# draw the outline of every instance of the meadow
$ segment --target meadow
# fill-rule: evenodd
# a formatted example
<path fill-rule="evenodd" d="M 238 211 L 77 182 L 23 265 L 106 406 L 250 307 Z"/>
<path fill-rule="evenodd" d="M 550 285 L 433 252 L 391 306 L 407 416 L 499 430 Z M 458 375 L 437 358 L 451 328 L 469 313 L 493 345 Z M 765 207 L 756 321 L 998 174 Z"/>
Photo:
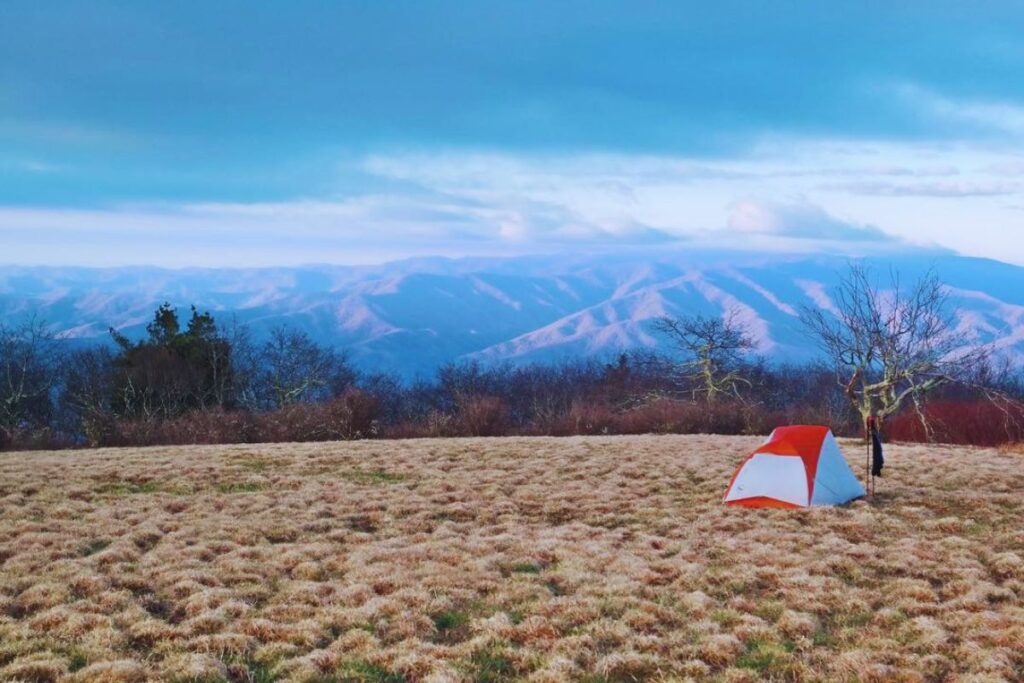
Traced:
<path fill-rule="evenodd" d="M 12 681 L 577 681 L 702 680 L 741 681 L 1024 681 L 1024 452 L 929 445 L 890 446 L 876 499 L 842 508 L 798 511 L 727 508 L 720 501 L 730 474 L 758 437 L 698 436 L 430 439 L 232 446 L 184 446 L 0 454 L 0 679 Z M 863 447 L 843 440 L 843 450 L 860 475 Z"/>

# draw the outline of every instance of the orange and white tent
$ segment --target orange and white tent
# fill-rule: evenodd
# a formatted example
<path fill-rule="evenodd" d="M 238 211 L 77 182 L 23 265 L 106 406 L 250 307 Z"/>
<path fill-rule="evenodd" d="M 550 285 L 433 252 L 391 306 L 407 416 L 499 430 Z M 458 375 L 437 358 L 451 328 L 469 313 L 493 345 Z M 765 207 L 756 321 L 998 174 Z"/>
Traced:
<path fill-rule="evenodd" d="M 865 494 L 864 488 L 848 466 L 830 429 L 823 426 L 786 426 L 775 429 L 764 444 L 747 456 L 735 473 L 725 493 L 724 500 L 727 504 L 754 507 L 778 507 L 789 508 L 825 505 L 841 505 Z"/>

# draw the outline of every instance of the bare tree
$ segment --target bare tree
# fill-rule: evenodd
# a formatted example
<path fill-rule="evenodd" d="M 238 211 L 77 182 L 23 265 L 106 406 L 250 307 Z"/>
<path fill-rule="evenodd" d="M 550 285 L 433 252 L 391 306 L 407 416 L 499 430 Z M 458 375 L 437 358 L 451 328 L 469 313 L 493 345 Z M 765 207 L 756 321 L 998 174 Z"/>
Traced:
<path fill-rule="evenodd" d="M 115 385 L 114 356 L 109 348 L 99 345 L 90 348 L 79 350 L 69 355 L 64 366 L 63 388 L 59 400 L 69 431 L 84 438 L 88 444 L 94 446 L 101 445 L 114 419 L 114 414 L 111 403 Z"/>
<path fill-rule="evenodd" d="M 40 319 L 32 317 L 18 326 L 10 327 L 0 324 L 0 442 L 13 441 L 17 434 L 23 430 L 29 431 L 47 427 L 52 416 L 53 408 L 52 394 L 56 387 L 59 370 L 59 351 L 57 338 Z"/>
<path fill-rule="evenodd" d="M 218 338 L 224 342 L 215 350 L 222 353 L 225 349 L 229 355 L 230 371 L 217 373 L 214 385 L 217 397 L 217 405 L 224 407 L 240 407 L 254 410 L 258 405 L 256 382 L 258 377 L 259 359 L 259 349 L 253 341 L 249 328 L 234 315 L 226 325 L 218 325 Z M 217 357 L 211 354 L 210 363 L 213 368 L 219 365 Z"/>
<path fill-rule="evenodd" d="M 885 291 L 877 285 L 867 267 L 861 264 L 851 264 L 834 293 L 834 310 L 803 306 L 800 317 L 806 331 L 834 365 L 839 383 L 864 423 L 871 415 L 883 420 L 899 411 L 908 402 L 914 406 L 927 433 L 933 434 L 923 407 L 927 394 L 948 383 L 965 381 L 987 362 L 987 348 L 966 348 L 964 341 L 955 334 L 955 325 L 949 308 L 948 289 L 934 273 L 929 272 L 908 288 L 903 287 L 897 273 L 891 272 Z"/>
<path fill-rule="evenodd" d="M 754 341 L 740 319 L 737 310 L 728 310 L 720 317 L 709 317 L 698 315 L 674 318 L 663 317 L 654 322 L 654 329 L 668 338 L 684 356 L 682 362 L 677 371 L 694 398 L 701 396 L 709 403 L 713 403 L 719 396 L 739 396 L 740 385 L 751 385 L 741 371 L 743 355 L 755 346 Z"/>
<path fill-rule="evenodd" d="M 355 381 L 355 374 L 344 356 L 327 347 L 319 345 L 303 331 L 279 326 L 271 331 L 269 340 L 261 348 L 258 360 L 261 376 L 259 382 L 267 394 L 266 400 L 271 407 L 279 407 L 300 402 L 324 400 L 339 395 Z"/>

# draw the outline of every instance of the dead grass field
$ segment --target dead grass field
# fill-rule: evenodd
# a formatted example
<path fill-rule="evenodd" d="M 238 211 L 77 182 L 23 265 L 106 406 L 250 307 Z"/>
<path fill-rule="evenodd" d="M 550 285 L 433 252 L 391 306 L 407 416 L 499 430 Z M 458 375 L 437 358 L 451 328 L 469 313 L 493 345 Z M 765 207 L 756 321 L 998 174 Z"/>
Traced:
<path fill-rule="evenodd" d="M 0 455 L 0 679 L 29 681 L 395 681 L 870 680 L 1024 680 L 1024 457 L 1021 453 L 893 445 L 875 504 L 805 511 L 731 509 L 719 501 L 737 461 L 760 439 L 704 436 L 431 440 L 161 448 Z M 860 464 L 861 449 L 845 444 L 848 458 Z"/>

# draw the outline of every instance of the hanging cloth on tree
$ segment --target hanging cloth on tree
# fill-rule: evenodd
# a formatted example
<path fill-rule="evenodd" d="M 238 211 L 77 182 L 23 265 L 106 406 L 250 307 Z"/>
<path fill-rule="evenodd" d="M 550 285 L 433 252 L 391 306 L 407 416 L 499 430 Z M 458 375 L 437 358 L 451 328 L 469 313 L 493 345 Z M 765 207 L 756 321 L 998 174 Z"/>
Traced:
<path fill-rule="evenodd" d="M 872 469 L 871 471 L 873 476 L 881 476 L 884 460 L 882 443 L 876 427 L 872 426 L 871 432 L 872 440 Z"/>

